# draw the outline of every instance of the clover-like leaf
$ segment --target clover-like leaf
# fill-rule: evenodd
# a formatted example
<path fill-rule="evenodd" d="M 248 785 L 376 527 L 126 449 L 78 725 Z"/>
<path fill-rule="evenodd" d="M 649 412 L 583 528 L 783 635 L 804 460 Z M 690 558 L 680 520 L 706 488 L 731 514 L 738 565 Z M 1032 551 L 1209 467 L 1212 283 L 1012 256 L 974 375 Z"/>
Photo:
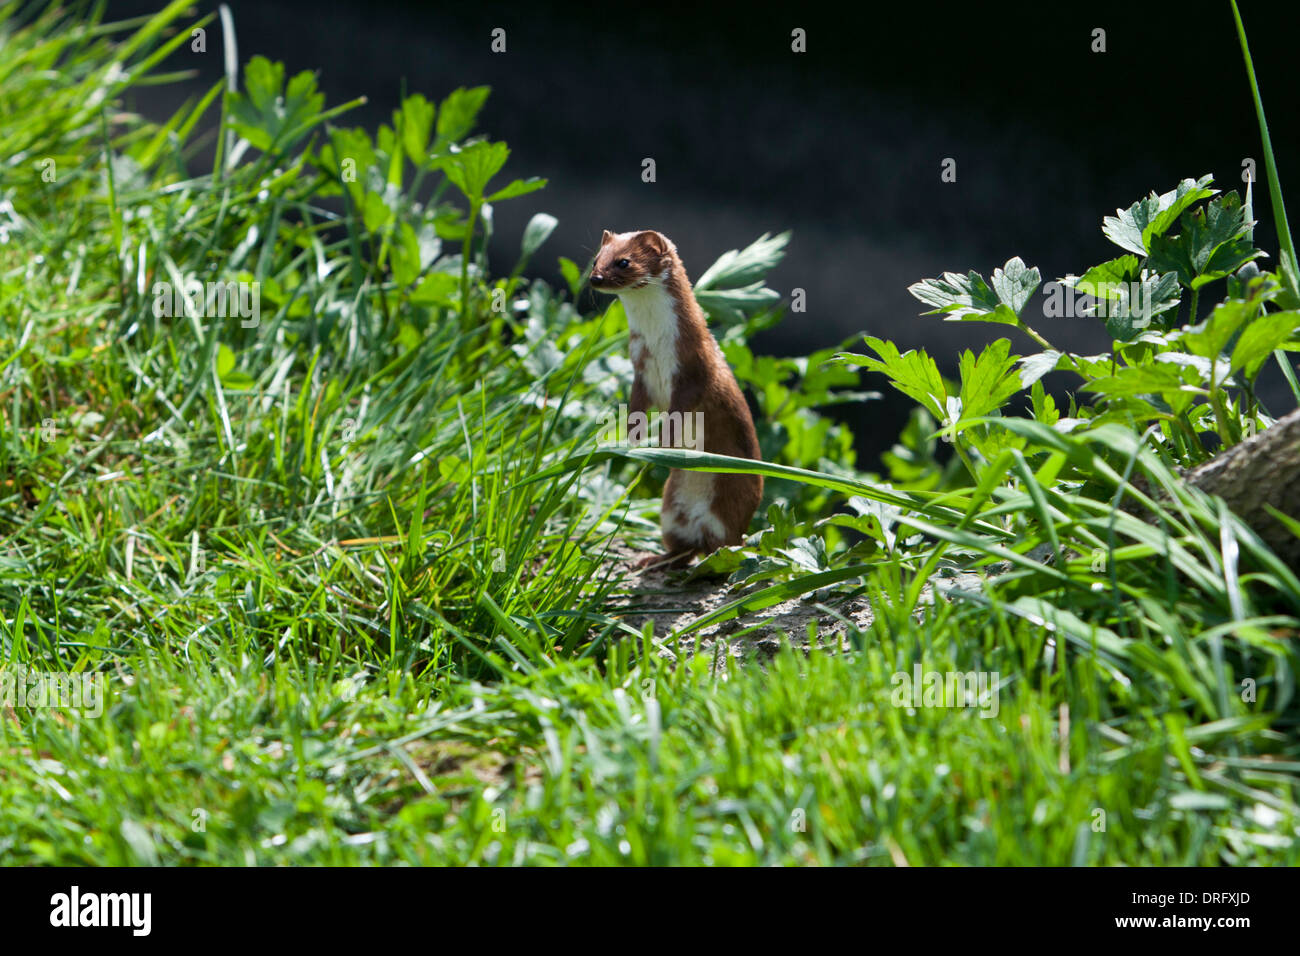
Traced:
<path fill-rule="evenodd" d="M 437 124 L 436 128 L 438 139 L 446 141 L 458 141 L 467 135 L 473 129 L 478 115 L 490 92 L 490 87 L 481 86 L 468 89 L 460 88 L 454 91 L 442 101 L 437 112 Z"/>
<path fill-rule="evenodd" d="M 296 75 L 282 94 L 284 79 L 284 64 L 257 55 L 245 66 L 244 77 L 245 93 L 231 93 L 228 122 L 235 132 L 256 148 L 265 151 L 275 148 L 287 150 L 308 131 L 313 120 L 319 116 L 324 103 L 324 95 L 317 92 L 316 80 L 312 73 L 304 71 Z"/>

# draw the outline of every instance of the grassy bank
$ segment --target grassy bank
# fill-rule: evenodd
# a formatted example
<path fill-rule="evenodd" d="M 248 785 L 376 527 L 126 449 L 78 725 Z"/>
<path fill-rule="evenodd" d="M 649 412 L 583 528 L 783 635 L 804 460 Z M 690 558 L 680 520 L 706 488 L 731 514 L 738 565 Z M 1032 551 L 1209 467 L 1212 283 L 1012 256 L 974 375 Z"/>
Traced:
<path fill-rule="evenodd" d="M 1239 230 L 1140 301 L 1164 303 L 1163 344 L 1142 338 L 1128 299 L 1110 356 L 1013 357 L 1000 343 L 963 358 L 961 382 L 944 381 L 928 357 L 858 340 L 800 361 L 753 355 L 747 338 L 783 317 L 780 297 L 763 283 L 789 237 L 762 238 L 696 278 L 729 361 L 758 401 L 769 491 L 749 545 L 709 559 L 734 588 L 710 621 L 748 621 L 762 607 L 799 597 L 822 606 L 827 631 L 851 602 L 871 604 L 870 628 L 838 627 L 851 650 L 782 651 L 762 668 L 682 653 L 682 635 L 629 628 L 611 602 L 626 590 L 614 542 L 654 547 L 663 463 L 728 465 L 677 451 L 598 449 L 596 437 L 628 388 L 626 324 L 616 304 L 599 313 L 577 309 L 582 255 L 544 245 L 555 220 L 539 211 L 512 262 L 486 261 L 493 205 L 546 200 L 523 158 L 475 128 L 487 90 L 427 91 L 394 105 L 393 122 L 375 131 L 348 127 L 348 104 L 326 105 L 312 80 L 257 57 L 160 126 L 122 112 L 123 97 L 192 37 L 184 3 L 145 21 L 112 25 L 54 12 L 26 26 L 0 11 L 0 658 L 16 689 L 0 712 L 0 854 L 7 863 L 811 863 L 1188 864 L 1297 862 L 1299 760 L 1294 693 L 1300 584 L 1250 530 L 1175 474 L 1272 420 L 1249 396 L 1250 371 L 1297 340 L 1288 276 L 1256 271 Z M 857 366 L 881 371 L 923 406 L 879 476 L 857 469 L 850 436 L 817 410 L 859 400 Z M 938 309 L 1020 325 L 1029 278 L 1010 264 L 988 284 L 930 282 L 918 294 Z M 1165 222 L 1105 276 L 1124 281 L 1177 256 L 1176 218 L 1197 202 L 1238 209 L 1200 184 L 1151 211 Z M 1191 339 L 1203 277 L 1227 261 L 1219 338 Z M 987 693 L 966 707 L 907 684 L 919 673 L 979 675 Z M 1057 409 L 1038 381 L 1051 368 L 1081 375 L 1076 407 Z M 1253 324 L 1265 330 L 1226 374 L 1214 363 Z M 932 584 L 973 569 L 986 583 L 936 594 Z M 202 118 L 222 118 L 222 136 L 199 138 Z M 91 689 L 79 709 L 49 696 Z M 189 172 L 199 154 L 214 157 L 210 176 Z M 531 261 L 557 281 L 520 278 Z"/>

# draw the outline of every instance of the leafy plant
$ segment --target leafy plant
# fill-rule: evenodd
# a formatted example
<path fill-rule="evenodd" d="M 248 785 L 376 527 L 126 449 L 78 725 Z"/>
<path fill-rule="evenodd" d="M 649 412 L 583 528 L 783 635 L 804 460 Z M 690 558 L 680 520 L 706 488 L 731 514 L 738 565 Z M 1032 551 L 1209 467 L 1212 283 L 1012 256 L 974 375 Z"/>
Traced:
<path fill-rule="evenodd" d="M 1260 271 L 1252 261 L 1265 254 L 1251 240 L 1252 223 L 1235 192 L 1220 197 L 1205 176 L 1138 201 L 1104 221 L 1103 233 L 1130 253 L 1061 280 L 1043 305 L 1047 317 L 1070 314 L 1065 295 L 1077 293 L 1079 313 L 1103 319 L 1114 343 L 1109 355 L 1085 356 L 1061 351 L 1025 322 L 1026 307 L 1040 284 L 1039 272 L 1012 258 L 987 284 L 977 272 L 916 282 L 909 290 L 945 319 L 1010 324 L 1034 338 L 1046 351 L 1025 357 L 1010 355 L 1010 340 L 1000 339 L 977 357 L 968 352 L 962 359 L 960 388 L 949 391 L 933 360 L 920 351 L 901 355 L 890 344 L 868 339 L 877 358 L 843 355 L 841 359 L 888 375 L 895 387 L 921 402 L 941 424 L 974 478 L 980 472 L 970 453 L 990 459 L 1003 444 L 978 422 L 1003 408 L 1018 392 L 1034 386 L 1048 371 L 1070 370 L 1083 380 L 1081 390 L 1101 397 L 1096 405 L 1072 403 L 1071 416 L 1051 422 L 1060 428 L 1079 428 L 1116 420 L 1140 429 L 1154 423 L 1180 463 L 1192 465 L 1272 422 L 1259 405 L 1254 386 L 1265 361 L 1280 350 L 1300 350 L 1300 311 L 1276 309 L 1283 288 L 1277 274 Z M 1202 319 L 1196 309 L 1201 287 L 1227 278 L 1227 298 Z M 1043 393 L 1034 395 L 1035 414 L 1047 414 Z M 1212 430 L 1219 442 L 1210 444 L 1204 438 Z"/>

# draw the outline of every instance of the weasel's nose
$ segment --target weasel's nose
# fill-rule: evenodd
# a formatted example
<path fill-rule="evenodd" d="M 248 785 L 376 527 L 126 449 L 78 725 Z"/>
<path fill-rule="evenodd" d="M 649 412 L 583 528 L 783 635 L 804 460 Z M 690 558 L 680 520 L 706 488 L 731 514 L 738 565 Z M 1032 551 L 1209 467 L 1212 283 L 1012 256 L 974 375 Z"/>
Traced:
<path fill-rule="evenodd" d="M 590 278 L 590 284 L 593 286 L 600 286 L 604 281 L 604 275 L 597 273 L 593 273 Z"/>

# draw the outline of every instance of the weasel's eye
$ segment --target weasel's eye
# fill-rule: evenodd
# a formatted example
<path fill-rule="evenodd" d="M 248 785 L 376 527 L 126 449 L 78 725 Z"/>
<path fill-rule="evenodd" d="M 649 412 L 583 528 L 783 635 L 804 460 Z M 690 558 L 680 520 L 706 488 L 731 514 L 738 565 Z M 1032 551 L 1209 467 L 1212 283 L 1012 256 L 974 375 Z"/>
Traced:
<path fill-rule="evenodd" d="M 623 269 L 628 268 L 629 264 L 630 264 L 628 259 L 624 258 L 616 261 L 615 264 L 617 268 Z"/>

